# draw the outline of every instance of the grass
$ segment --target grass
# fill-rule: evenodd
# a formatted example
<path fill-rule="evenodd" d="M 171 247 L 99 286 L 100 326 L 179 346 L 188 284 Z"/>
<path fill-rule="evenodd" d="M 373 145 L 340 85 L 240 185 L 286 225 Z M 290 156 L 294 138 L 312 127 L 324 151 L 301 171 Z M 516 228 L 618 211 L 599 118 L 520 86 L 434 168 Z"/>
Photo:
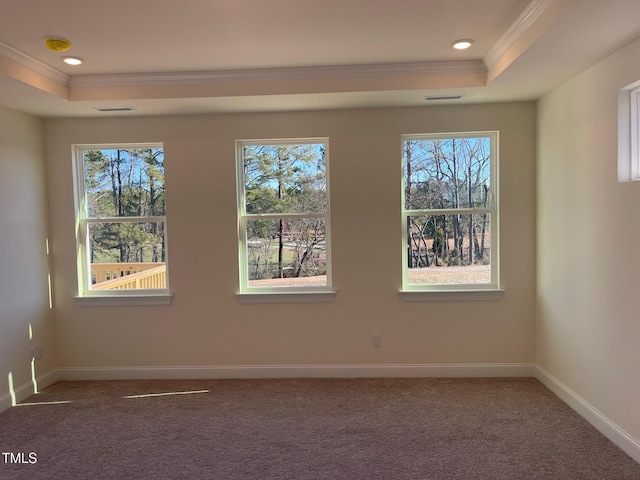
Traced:
<path fill-rule="evenodd" d="M 408 280 L 409 284 L 414 285 L 445 284 L 487 284 L 491 282 L 491 269 L 490 265 L 472 266 L 430 267 L 409 269 Z M 253 280 L 249 282 L 249 286 L 272 286 L 276 287 L 293 286 L 326 286 L 327 282 L 326 274 L 319 276 L 294 278 Z"/>

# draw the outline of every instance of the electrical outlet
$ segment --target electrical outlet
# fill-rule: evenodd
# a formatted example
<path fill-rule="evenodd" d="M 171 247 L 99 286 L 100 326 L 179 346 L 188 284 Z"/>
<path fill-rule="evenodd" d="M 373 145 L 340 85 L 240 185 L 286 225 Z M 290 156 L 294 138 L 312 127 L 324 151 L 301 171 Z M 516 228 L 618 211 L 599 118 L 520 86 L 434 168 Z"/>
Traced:
<path fill-rule="evenodd" d="M 379 334 L 372 334 L 371 336 L 372 348 L 381 348 L 381 335 Z"/>

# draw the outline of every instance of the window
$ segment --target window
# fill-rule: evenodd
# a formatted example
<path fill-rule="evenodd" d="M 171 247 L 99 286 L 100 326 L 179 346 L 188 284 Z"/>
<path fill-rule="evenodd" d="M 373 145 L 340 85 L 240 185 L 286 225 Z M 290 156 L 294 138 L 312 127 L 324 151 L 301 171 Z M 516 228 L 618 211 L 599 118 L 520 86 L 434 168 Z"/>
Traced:
<path fill-rule="evenodd" d="M 640 179 L 640 82 L 637 82 L 624 88 L 619 91 L 618 140 L 618 182 L 635 181 Z"/>
<path fill-rule="evenodd" d="M 498 289 L 499 283 L 498 275 L 497 154 L 497 132 L 476 132 L 478 133 L 406 135 L 402 137 L 403 159 L 402 217 L 403 223 L 403 291 L 424 291 L 481 290 Z"/>
<path fill-rule="evenodd" d="M 164 156 L 162 145 L 125 145 L 75 146 L 75 182 L 77 225 L 78 273 L 78 297 L 138 296 L 168 293 L 166 219 Z"/>
<path fill-rule="evenodd" d="M 331 289 L 330 262 L 330 246 L 328 170 L 328 141 L 324 139 L 297 139 L 291 140 L 257 141 L 237 141 L 240 276 L 240 293 L 273 293 L 327 291 Z"/>

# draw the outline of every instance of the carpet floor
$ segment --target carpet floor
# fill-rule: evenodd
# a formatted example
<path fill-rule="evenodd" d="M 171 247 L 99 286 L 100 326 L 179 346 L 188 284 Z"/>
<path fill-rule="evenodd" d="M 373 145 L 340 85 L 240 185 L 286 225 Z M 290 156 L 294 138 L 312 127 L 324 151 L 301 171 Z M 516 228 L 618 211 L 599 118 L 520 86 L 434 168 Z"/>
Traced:
<path fill-rule="evenodd" d="M 640 480 L 640 466 L 536 380 L 527 378 L 471 379 L 312 379 L 107 381 L 59 382 L 0 415 L 0 478 L 4 480 L 184 479 L 319 480 L 447 480 L 452 479 L 525 480 Z"/>

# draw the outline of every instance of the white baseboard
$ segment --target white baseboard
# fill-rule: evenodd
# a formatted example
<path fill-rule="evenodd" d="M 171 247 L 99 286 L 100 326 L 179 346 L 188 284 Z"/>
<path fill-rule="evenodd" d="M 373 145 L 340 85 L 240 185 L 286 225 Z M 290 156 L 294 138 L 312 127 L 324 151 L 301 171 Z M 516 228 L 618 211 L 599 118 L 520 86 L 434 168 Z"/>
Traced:
<path fill-rule="evenodd" d="M 0 397 L 0 412 L 4 411 L 12 407 L 16 403 L 22 402 L 35 393 L 37 392 L 32 380 L 14 389 L 14 391 L 1 396 Z M 59 370 L 52 370 L 36 378 L 37 390 L 40 391 L 55 383 L 61 379 Z"/>
<path fill-rule="evenodd" d="M 427 377 L 457 378 L 468 377 L 531 377 L 534 373 L 534 364 L 361 364 L 305 364 L 300 365 L 231 365 L 217 366 L 103 367 L 66 367 L 51 371 L 35 379 L 39 391 L 58 381 L 101 380 L 185 379 L 282 378 L 324 378 Z M 9 409 L 16 403 L 22 402 L 34 393 L 34 382 L 29 382 L 0 397 L 0 412 Z"/>
<path fill-rule="evenodd" d="M 535 377 L 542 383 L 599 431 L 631 457 L 640 464 L 640 442 L 622 429 L 576 393 L 540 366 L 535 366 Z"/>
<path fill-rule="evenodd" d="M 235 365 L 213 366 L 173 366 L 151 367 L 70 367 L 58 369 L 60 380 L 112 380 L 135 379 L 219 379 L 242 378 L 345 378 L 404 377 L 532 377 L 534 373 L 534 364 L 360 364 L 334 365 L 330 364 L 308 365 Z"/>

